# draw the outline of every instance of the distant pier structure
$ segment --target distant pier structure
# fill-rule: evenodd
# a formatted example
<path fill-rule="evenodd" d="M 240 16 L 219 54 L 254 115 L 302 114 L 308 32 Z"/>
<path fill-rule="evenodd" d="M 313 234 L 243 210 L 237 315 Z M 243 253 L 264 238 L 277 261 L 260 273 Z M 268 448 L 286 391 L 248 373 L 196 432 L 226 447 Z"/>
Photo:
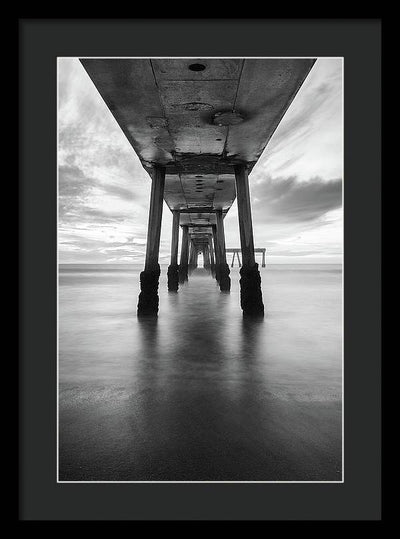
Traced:
<path fill-rule="evenodd" d="M 151 179 L 151 187 L 145 265 L 140 277 L 140 291 L 137 310 L 138 315 L 157 315 L 159 308 L 158 290 L 160 273 L 159 258 L 160 233 L 164 200 L 172 213 L 171 257 L 167 275 L 168 289 L 175 293 L 197 265 L 198 253 L 203 253 L 204 265 L 217 280 L 221 291 L 228 292 L 231 284 L 224 230 L 224 219 L 233 202 L 237 200 L 242 262 L 240 270 L 241 306 L 244 315 L 259 316 L 264 314 L 260 272 L 255 257 L 250 196 L 249 175 L 314 64 L 316 59 L 226 59 L 210 58 L 186 59 L 85 58 L 80 61 L 133 148 Z M 180 234 L 181 247 L 178 261 Z"/>
<path fill-rule="evenodd" d="M 233 253 L 231 264 L 231 267 L 233 267 L 235 258 L 236 257 L 240 268 L 242 265 L 240 258 L 241 253 L 241 249 L 239 248 L 227 248 L 225 253 Z M 264 248 L 254 248 L 254 253 L 262 253 L 262 267 L 266 267 L 265 257 L 266 253 L 266 249 Z"/>

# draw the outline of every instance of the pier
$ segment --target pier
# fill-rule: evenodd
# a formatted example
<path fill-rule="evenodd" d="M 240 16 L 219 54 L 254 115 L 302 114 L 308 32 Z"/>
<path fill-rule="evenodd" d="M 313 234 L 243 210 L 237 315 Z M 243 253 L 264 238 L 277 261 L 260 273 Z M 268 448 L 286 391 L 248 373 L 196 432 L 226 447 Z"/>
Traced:
<path fill-rule="evenodd" d="M 233 250 L 240 264 L 240 299 L 243 315 L 262 316 L 264 312 L 260 273 L 255 254 L 251 208 L 249 176 L 314 63 L 314 59 L 87 59 L 81 62 L 151 178 L 151 187 L 145 264 L 141 276 L 137 315 L 157 315 L 159 308 L 159 244 L 164 200 L 173 214 L 170 264 L 168 270 L 168 290 L 175 294 L 197 266 L 199 252 L 203 254 L 205 269 L 216 278 L 221 292 L 229 293 L 231 286 L 230 271 L 225 243 L 224 220 L 235 199 L 237 199 L 241 262 L 238 249 Z M 262 267 L 266 266 L 264 249 Z M 178 262 L 180 235 L 181 239 L 180 258 Z"/>
<path fill-rule="evenodd" d="M 237 258 L 238 264 L 240 268 L 242 265 L 240 257 L 241 253 L 241 249 L 239 248 L 227 248 L 225 253 L 233 253 L 231 264 L 231 267 L 235 266 L 234 265 L 235 257 Z M 266 267 L 265 257 L 266 253 L 266 249 L 264 248 L 254 248 L 254 253 L 262 253 L 262 267 Z"/>
<path fill-rule="evenodd" d="M 120 150 L 102 163 L 101 184 L 105 185 L 108 163 L 123 158 L 121 174 L 126 174 L 126 158 L 138 156 L 141 164 L 133 169 L 142 176 L 132 180 L 132 190 L 149 188 L 145 196 L 146 215 L 136 222 L 125 211 L 131 197 L 123 198 L 124 219 L 131 221 L 135 232 L 148 225 L 142 237 L 128 235 L 126 220 L 121 228 L 125 247 L 132 240 L 130 263 L 61 265 L 59 276 L 59 480 L 69 482 L 340 482 L 342 478 L 343 425 L 342 388 L 342 269 L 339 264 L 279 264 L 269 251 L 276 233 L 275 217 L 294 231 L 297 225 L 288 209 L 265 203 L 272 218 L 262 215 L 265 199 L 262 187 L 263 177 L 254 167 L 269 166 L 268 144 L 315 61 L 307 59 L 98 59 L 79 59 L 85 92 L 90 90 L 97 107 L 93 122 L 85 130 L 90 136 L 104 113 L 115 136 L 124 133 L 129 142 L 118 140 Z M 307 128 L 309 119 L 297 102 L 295 113 L 282 128 L 293 124 L 293 136 Z M 283 163 L 293 157 L 293 137 L 280 134 L 279 143 Z M 147 242 L 139 260 L 135 255 L 143 237 Z M 263 201 L 252 207 L 252 195 Z M 133 198 L 143 200 L 143 193 L 136 191 Z M 169 218 L 167 229 L 161 228 L 165 217 Z M 74 137 L 67 143 L 77 146 Z M 237 235 L 230 233 L 237 224 Z M 320 87 L 310 80 L 310 87 Z"/>

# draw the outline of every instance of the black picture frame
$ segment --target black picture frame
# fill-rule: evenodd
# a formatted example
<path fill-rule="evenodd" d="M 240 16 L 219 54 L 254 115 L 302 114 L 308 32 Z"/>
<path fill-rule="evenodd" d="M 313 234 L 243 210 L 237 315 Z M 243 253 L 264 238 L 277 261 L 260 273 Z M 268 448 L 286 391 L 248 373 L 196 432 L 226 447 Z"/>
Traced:
<path fill-rule="evenodd" d="M 20 348 L 19 381 L 20 397 L 19 520 L 326 520 L 380 520 L 381 516 L 381 21 L 377 19 L 167 19 L 19 19 L 19 134 L 20 176 L 19 181 L 20 259 Z M 57 94 L 56 59 L 60 56 L 230 56 L 344 57 L 344 234 L 344 484 L 117 484 L 68 484 L 56 482 L 56 370 L 57 366 L 56 177 L 56 98 Z"/>

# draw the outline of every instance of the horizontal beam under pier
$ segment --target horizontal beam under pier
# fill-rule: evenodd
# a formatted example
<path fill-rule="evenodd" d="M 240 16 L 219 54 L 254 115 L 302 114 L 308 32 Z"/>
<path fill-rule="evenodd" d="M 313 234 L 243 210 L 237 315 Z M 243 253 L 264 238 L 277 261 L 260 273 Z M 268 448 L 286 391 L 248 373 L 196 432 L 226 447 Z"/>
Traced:
<path fill-rule="evenodd" d="M 237 252 L 241 252 L 241 248 L 226 248 L 226 252 L 229 253 Z M 260 253 L 264 253 L 266 252 L 266 248 L 254 248 L 254 252 Z"/>
<path fill-rule="evenodd" d="M 180 213 L 185 213 L 183 214 L 192 213 L 214 213 L 219 210 L 212 207 L 200 207 L 196 208 L 191 208 L 179 209 Z"/>

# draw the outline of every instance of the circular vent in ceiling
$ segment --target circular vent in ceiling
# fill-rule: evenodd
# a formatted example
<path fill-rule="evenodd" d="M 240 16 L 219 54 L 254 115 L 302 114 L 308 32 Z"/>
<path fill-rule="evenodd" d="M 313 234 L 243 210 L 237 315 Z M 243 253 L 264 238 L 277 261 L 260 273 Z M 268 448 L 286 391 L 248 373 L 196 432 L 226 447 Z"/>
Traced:
<path fill-rule="evenodd" d="M 236 112 L 231 112 L 218 112 L 213 115 L 212 121 L 215 125 L 222 126 L 226 126 L 235 125 L 240 123 L 244 121 L 243 117 L 240 113 Z"/>

